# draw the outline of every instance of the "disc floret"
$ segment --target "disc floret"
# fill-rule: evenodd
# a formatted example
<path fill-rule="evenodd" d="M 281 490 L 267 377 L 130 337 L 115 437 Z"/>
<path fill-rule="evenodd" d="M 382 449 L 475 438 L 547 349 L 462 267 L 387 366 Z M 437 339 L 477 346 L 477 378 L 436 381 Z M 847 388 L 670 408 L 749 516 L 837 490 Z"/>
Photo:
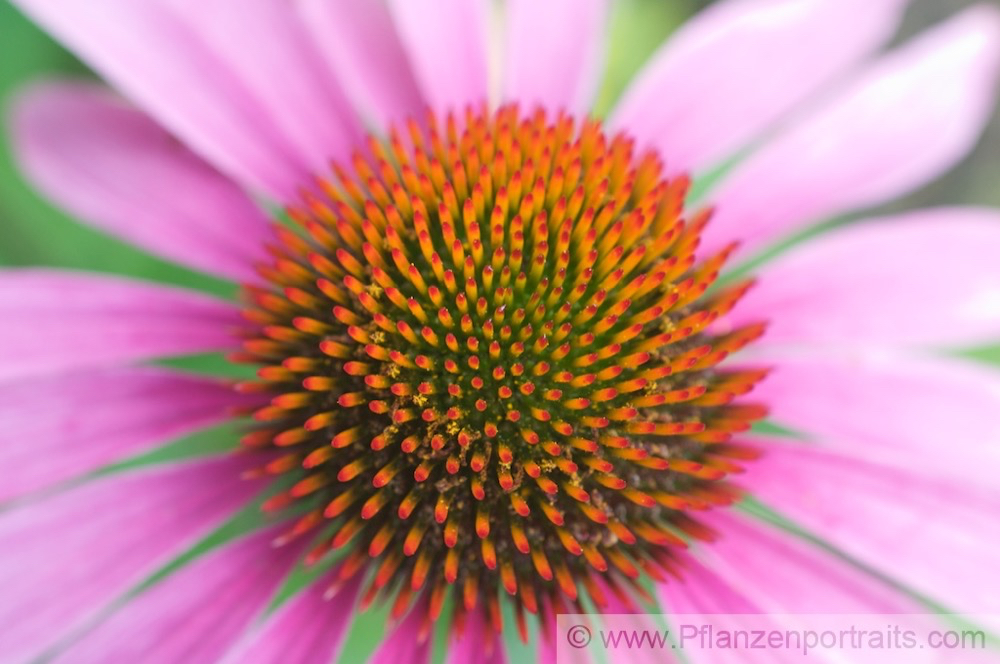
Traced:
<path fill-rule="evenodd" d="M 341 579 L 369 571 L 368 600 L 387 595 L 403 613 L 418 593 L 426 599 L 428 620 L 438 617 L 448 592 L 456 597 L 456 616 L 484 602 L 499 630 L 498 588 L 510 595 L 519 615 L 578 602 L 585 593 L 600 607 L 606 589 L 634 588 L 641 570 L 659 579 L 676 570 L 675 552 L 689 539 L 712 536 L 691 513 L 731 502 L 735 494 L 723 479 L 754 453 L 729 438 L 764 413 L 759 406 L 735 403 L 765 372 L 718 368 L 724 358 L 761 334 L 762 324 L 718 334 L 710 331 L 750 285 L 743 282 L 708 292 L 731 248 L 697 263 L 694 250 L 711 211 L 684 215 L 687 177 L 665 178 L 660 160 L 649 152 L 638 157 L 627 135 L 606 136 L 599 123 L 505 107 L 495 112 L 469 108 L 463 115 L 417 122 L 370 144 L 289 213 L 292 225 L 279 228 L 273 263 L 259 269 L 267 285 L 247 288 L 247 315 L 256 327 L 242 359 L 264 365 L 245 389 L 271 397 L 256 413 L 257 426 L 243 441 L 251 447 L 280 451 L 261 472 L 295 475 L 295 482 L 266 503 L 269 510 L 301 502 L 308 509 L 285 537 L 317 536 L 312 561 L 342 551 Z"/>

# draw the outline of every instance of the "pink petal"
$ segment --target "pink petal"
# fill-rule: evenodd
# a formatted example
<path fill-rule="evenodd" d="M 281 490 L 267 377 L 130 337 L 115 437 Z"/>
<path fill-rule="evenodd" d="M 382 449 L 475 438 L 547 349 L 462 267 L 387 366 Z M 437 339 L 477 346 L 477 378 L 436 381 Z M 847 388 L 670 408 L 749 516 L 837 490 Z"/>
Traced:
<path fill-rule="evenodd" d="M 817 237 L 785 253 L 760 270 L 760 281 L 739 305 L 731 319 L 733 325 L 749 320 L 770 319 L 768 332 L 760 344 L 775 347 L 794 343 L 839 345 L 857 347 L 867 344 L 906 345 L 958 345 L 993 341 L 1000 332 L 1000 266 L 995 249 L 1000 243 L 1000 214 L 988 209 L 930 209 L 887 219 L 849 225 Z"/>
<path fill-rule="evenodd" d="M 504 664 L 508 661 L 504 649 L 503 640 L 495 632 L 488 616 L 480 607 L 465 616 L 464 631 L 458 638 L 450 642 L 447 648 L 447 664 L 466 664 L 470 662 L 477 662 L 481 664 Z"/>
<path fill-rule="evenodd" d="M 487 101 L 488 91 L 487 46 L 487 19 L 488 3 L 484 0 L 387 0 L 395 21 L 400 38 L 406 50 L 415 76 L 424 97 L 432 108 L 438 112 L 464 109 L 467 104 L 477 104 Z"/>
<path fill-rule="evenodd" d="M 753 392 L 754 399 L 769 404 L 771 417 L 781 424 L 818 440 L 832 442 L 837 452 L 871 458 L 895 459 L 895 463 L 915 467 L 934 467 L 937 473 L 991 487 L 996 481 L 996 469 L 1000 468 L 1000 395 L 1000 372 L 991 367 L 955 358 L 922 357 L 902 353 L 863 349 L 819 354 L 772 355 L 763 359 L 775 369 Z M 949 441 L 946 452 L 942 448 L 942 441 Z"/>
<path fill-rule="evenodd" d="M 17 100 L 13 119 L 15 139 L 25 170 L 42 191 L 82 219 L 145 250 L 199 270 L 239 280 L 254 277 L 253 262 L 264 255 L 263 244 L 271 237 L 267 218 L 240 189 L 176 141 L 149 118 L 125 104 L 99 86 L 87 83 L 51 83 L 34 86 Z"/>
<path fill-rule="evenodd" d="M 273 528 L 225 544 L 176 571 L 125 603 L 115 612 L 63 652 L 57 660 L 64 662 L 142 662 L 146 664 L 173 664 L 179 662 L 215 662 L 234 644 L 254 618 L 262 612 L 299 557 L 302 546 L 273 547 L 271 543 L 277 533 Z"/>
<path fill-rule="evenodd" d="M 595 96 L 602 71 L 606 25 L 609 13 L 607 0 L 548 0 L 544 3 L 533 0 L 512 0 L 506 4 L 506 43 L 504 69 L 504 99 L 518 103 L 527 110 L 538 104 L 552 111 L 563 109 L 578 114 L 585 114 Z"/>
<path fill-rule="evenodd" d="M 124 368 L 31 379 L 0 384 L 0 403 L 4 403 L 4 412 L 0 414 L 0 465 L 8 470 L 0 490 L 0 502 L 72 478 L 206 427 L 220 423 L 231 417 L 229 410 L 247 402 L 231 388 L 217 381 L 154 368 Z"/>
<path fill-rule="evenodd" d="M 816 112 L 793 125 L 742 164 L 709 196 L 719 209 L 703 239 L 706 252 L 740 238 L 746 248 L 756 248 L 806 222 L 815 221 L 900 196 L 938 176 L 971 150 L 993 110 L 1000 55 L 1000 11 L 981 5 L 968 10 L 880 60 Z"/>
<path fill-rule="evenodd" d="M 189 291 L 103 275 L 39 269 L 0 270 L 0 318 L 8 323 L 0 330 L 0 381 L 157 357 L 232 349 L 237 343 L 232 331 L 239 322 L 238 312 L 232 304 Z"/>
<path fill-rule="evenodd" d="M 604 595 L 607 604 L 599 609 L 604 617 L 595 616 L 594 625 L 597 629 L 616 630 L 623 628 L 638 630 L 645 630 L 649 633 L 662 633 L 662 628 L 650 613 L 650 609 L 630 600 L 624 601 L 601 577 L 595 577 L 594 581 Z M 608 648 L 608 662 L 627 661 L 631 664 L 681 664 L 679 660 L 671 654 L 660 649 L 644 647 L 634 651 L 623 644 L 618 647 Z M 575 664 L 583 664 L 582 660 L 574 657 L 570 660 Z M 565 633 L 557 636 L 564 638 L 568 637 Z"/>
<path fill-rule="evenodd" d="M 869 625 L 882 630 L 886 621 L 925 633 L 927 629 L 943 627 L 937 621 L 912 614 L 928 613 L 927 609 L 876 577 L 863 572 L 849 563 L 785 531 L 735 513 L 712 513 L 705 521 L 721 534 L 717 541 L 698 549 L 698 559 L 687 558 L 680 579 L 658 586 L 664 611 L 676 617 L 671 624 L 676 632 L 681 624 L 711 625 L 717 630 L 835 630 L 854 624 L 863 629 Z M 842 661 L 833 654 L 849 654 L 849 662 L 885 662 L 885 652 L 880 650 L 838 650 L 825 655 L 818 649 L 804 658 L 800 650 L 789 648 L 773 648 L 767 650 L 768 662 Z M 745 661 L 746 651 L 700 648 L 698 640 L 692 640 L 684 650 L 692 664 L 734 664 Z"/>
<path fill-rule="evenodd" d="M 917 470 L 897 468 L 836 453 L 833 449 L 773 442 L 765 447 L 765 454 L 741 480 L 756 498 L 820 539 L 875 570 L 957 612 L 987 616 L 1000 610 L 1000 600 L 995 591 L 1000 584 L 994 544 L 1000 537 L 1000 496 L 995 489 L 937 477 L 934 466 L 925 466 Z M 949 454 L 945 446 L 940 454 Z"/>
<path fill-rule="evenodd" d="M 426 614 L 426 603 L 412 608 L 399 624 L 395 626 L 385 638 L 367 664 L 428 664 L 430 660 L 432 640 L 424 628 L 424 622 Z"/>
<path fill-rule="evenodd" d="M 671 614 L 707 615 L 726 614 L 752 614 L 765 613 L 761 608 L 727 582 L 710 568 L 695 558 L 684 558 L 685 562 L 680 580 L 672 579 L 668 582 L 657 586 L 663 609 Z M 729 532 L 724 536 L 729 539 Z"/>
<path fill-rule="evenodd" d="M 247 460 L 232 458 L 209 458 L 119 473 L 8 511 L 0 517 L 0 583 L 4 589 L 4 600 L 0 605 L 0 650 L 9 661 L 32 660 L 64 637 L 88 623 L 120 595 L 204 536 L 252 498 L 261 484 L 239 479 Z"/>
<path fill-rule="evenodd" d="M 787 532 L 732 511 L 715 510 L 699 516 L 699 520 L 719 534 L 716 540 L 697 549 L 697 558 L 744 599 L 713 594 L 693 581 L 661 585 L 661 591 L 669 597 L 676 589 L 683 591 L 700 613 L 766 612 L 776 614 L 878 614 L 919 613 L 919 604 L 883 582 L 804 540 Z M 746 475 L 750 475 L 757 469 L 753 466 Z M 779 567 L 781 574 L 773 573 Z M 687 578 L 685 570 L 681 579 Z"/>
<path fill-rule="evenodd" d="M 262 625 L 250 632 L 231 649 L 221 661 L 227 664 L 241 664 L 248 661 L 257 664 L 326 664 L 337 659 L 344 637 L 354 615 L 355 603 L 361 585 L 362 575 L 357 575 L 340 589 L 333 599 L 325 599 L 326 583 L 316 582 L 275 611 Z"/>
<path fill-rule="evenodd" d="M 389 123 L 422 112 L 425 105 L 391 16 L 382 2 L 358 2 L 354 0 L 303 0 L 301 6 L 304 22 L 316 46 L 323 54 L 345 92 L 366 117 L 371 118 L 378 127 L 385 128 Z"/>
<path fill-rule="evenodd" d="M 254 102 L 293 149 L 298 161 L 306 165 L 312 174 L 327 175 L 331 158 L 344 158 L 362 139 L 361 127 L 352 107 L 318 51 L 297 8 L 287 0 L 216 0 L 206 3 L 201 0 L 157 0 L 168 5 L 218 56 L 229 72 L 233 73 L 252 95 Z M 298 186 L 309 186 L 310 180 L 301 180 Z M 326 39 L 338 39 L 337 35 L 328 35 Z"/>
<path fill-rule="evenodd" d="M 780 620 L 762 616 L 765 612 L 710 568 L 693 558 L 688 558 L 684 567 L 682 578 L 658 586 L 662 610 L 670 615 L 670 626 L 675 633 L 680 632 L 688 625 L 710 625 L 716 630 L 746 630 L 761 629 L 772 630 L 781 629 Z M 741 650 L 731 650 L 700 648 L 698 640 L 693 640 L 685 649 L 685 658 L 692 664 L 739 664 L 745 660 L 745 653 Z M 778 649 L 768 652 L 767 664 L 783 664 L 797 661 L 798 653 L 790 653 Z M 775 566 L 783 564 L 784 560 L 775 560 Z"/>
<path fill-rule="evenodd" d="M 246 185 L 264 191 L 281 200 L 290 197 L 309 177 L 309 169 L 246 84 L 196 32 L 194 23 L 207 6 L 184 18 L 163 0 L 93 0 L 83 3 L 54 0 L 14 0 L 17 6 L 80 56 L 108 80 L 219 169 Z"/>
<path fill-rule="evenodd" d="M 536 664 L 561 664 L 558 657 L 559 642 L 557 640 L 560 636 L 556 616 L 549 611 L 547 606 L 539 615 L 540 628 L 537 638 Z M 577 659 L 584 659 L 583 663 L 575 661 L 571 664 L 593 664 L 584 650 Z"/>
<path fill-rule="evenodd" d="M 906 0 L 729 0 L 708 8 L 689 22 L 655 54 L 626 93 L 612 117 L 611 127 L 628 131 L 658 150 L 673 171 L 707 168 L 732 154 L 801 102 L 859 62 L 892 35 Z"/>

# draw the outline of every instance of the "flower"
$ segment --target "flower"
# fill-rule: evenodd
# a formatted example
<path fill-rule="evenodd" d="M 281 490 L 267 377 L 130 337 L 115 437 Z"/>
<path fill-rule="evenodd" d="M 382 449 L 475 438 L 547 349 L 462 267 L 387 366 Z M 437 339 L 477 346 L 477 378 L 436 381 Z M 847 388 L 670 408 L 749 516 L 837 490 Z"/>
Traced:
<path fill-rule="evenodd" d="M 904 7 L 903 0 L 729 0 L 702 12 L 655 54 L 604 122 L 586 117 L 600 72 L 608 6 L 599 0 L 508 1 L 499 17 L 474 0 L 362 2 L 20 0 L 15 4 L 70 46 L 131 101 L 91 83 L 44 83 L 22 94 L 12 122 L 25 170 L 41 189 L 84 219 L 166 259 L 243 284 L 241 303 L 123 278 L 45 269 L 9 270 L 0 275 L 1 354 L 6 510 L 0 515 L 1 651 L 14 662 L 50 655 L 68 661 L 329 661 L 361 607 L 387 600 L 392 623 L 374 661 L 428 661 L 434 621 L 447 616 L 450 661 L 505 660 L 506 635 L 541 624 L 540 657 L 550 657 L 553 615 L 591 603 L 608 612 L 633 612 L 650 599 L 643 577 L 670 611 L 916 613 L 928 606 L 989 614 L 997 580 L 989 543 L 998 534 L 993 417 L 1000 381 L 990 369 L 928 351 L 989 341 L 1000 332 L 999 214 L 988 209 L 934 209 L 840 226 L 751 265 L 756 280 L 724 270 L 800 228 L 893 198 L 935 177 L 971 147 L 992 106 L 1000 52 L 1000 18 L 988 7 L 972 8 L 908 43 L 880 54 Z M 206 454 L 110 467 L 180 436 L 235 419 L 244 429 L 240 454 Z M 237 385 L 148 363 L 157 358 L 220 351 L 257 372 Z M 238 536 L 211 533 L 263 493 L 266 513 Z M 314 566 L 308 581 L 285 582 L 301 560 Z M 747 432 L 767 411 L 778 426 Z"/>

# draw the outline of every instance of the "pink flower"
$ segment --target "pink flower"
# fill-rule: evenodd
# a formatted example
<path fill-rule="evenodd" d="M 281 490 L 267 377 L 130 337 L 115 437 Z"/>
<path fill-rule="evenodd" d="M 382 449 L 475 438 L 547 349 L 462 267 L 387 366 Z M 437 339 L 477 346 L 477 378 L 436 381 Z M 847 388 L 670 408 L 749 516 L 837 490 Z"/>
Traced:
<path fill-rule="evenodd" d="M 999 613 L 997 449 L 1000 375 L 942 351 L 995 340 L 1000 333 L 1000 213 L 984 209 L 940 208 L 839 225 L 754 266 L 755 286 L 721 272 L 811 224 L 883 203 L 931 180 L 967 153 L 991 111 L 1000 59 L 1000 18 L 992 8 L 976 7 L 885 53 L 905 0 L 726 0 L 698 15 L 654 55 L 603 124 L 585 120 L 599 81 L 609 7 L 601 0 L 510 0 L 495 14 L 486 0 L 214 0 L 18 0 L 14 3 L 79 54 L 129 101 L 92 82 L 48 82 L 24 92 L 13 111 L 13 127 L 24 169 L 42 190 L 87 222 L 182 265 L 243 284 L 241 304 L 160 285 L 45 268 L 0 273 L 0 390 L 4 510 L 0 515 L 0 653 L 5 661 L 142 662 L 323 662 L 335 657 L 358 609 L 388 599 L 392 620 L 374 662 L 428 662 L 434 620 L 450 619 L 449 660 L 505 659 L 506 634 L 540 623 L 539 657 L 550 657 L 554 613 L 581 609 L 583 598 L 610 612 L 636 611 L 644 592 L 632 577 L 650 577 L 665 611 L 917 613 L 936 607 L 977 614 Z M 182 436 L 235 419 L 243 434 L 243 454 L 212 454 L 114 467 Z M 256 379 L 236 384 L 149 364 L 153 359 L 209 352 L 256 366 Z M 316 578 L 269 611 L 288 575 L 305 558 Z M 254 522 L 249 534 L 213 533 L 238 513 Z M 779 429 L 745 430 L 766 412 Z M 687 173 L 705 177 L 691 196 Z"/>

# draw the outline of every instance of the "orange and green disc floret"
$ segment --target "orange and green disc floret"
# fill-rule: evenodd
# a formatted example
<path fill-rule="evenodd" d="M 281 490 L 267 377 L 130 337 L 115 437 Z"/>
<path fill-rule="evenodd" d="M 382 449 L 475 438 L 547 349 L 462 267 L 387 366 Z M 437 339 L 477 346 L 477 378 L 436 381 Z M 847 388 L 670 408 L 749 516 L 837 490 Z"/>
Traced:
<path fill-rule="evenodd" d="M 637 156 L 627 135 L 606 136 L 599 123 L 506 107 L 414 122 L 370 144 L 289 213 L 292 223 L 281 227 L 272 263 L 259 269 L 267 285 L 247 287 L 247 316 L 254 326 L 240 359 L 261 365 L 258 380 L 241 386 L 271 399 L 254 414 L 255 424 L 243 444 L 273 454 L 260 472 L 293 477 L 264 507 L 270 511 L 297 505 L 302 512 L 283 539 L 314 537 L 310 561 L 340 555 L 339 579 L 367 574 L 366 602 L 387 596 L 399 615 L 419 599 L 429 621 L 437 618 L 450 593 L 459 622 L 463 611 L 483 605 L 500 629 L 499 598 L 509 594 L 523 631 L 523 612 L 551 612 L 579 605 L 586 595 L 600 608 L 607 591 L 643 594 L 637 580 L 643 572 L 658 579 L 677 572 L 676 552 L 691 538 L 711 538 L 696 513 L 732 502 L 737 494 L 724 480 L 755 452 L 729 439 L 765 413 L 758 405 L 733 403 L 763 377 L 764 371 L 719 368 L 720 361 L 763 333 L 763 325 L 711 333 L 750 284 L 740 283 L 709 291 L 729 251 L 695 262 L 695 248 L 710 211 L 685 216 L 686 177 L 666 179 L 656 154 Z"/>

